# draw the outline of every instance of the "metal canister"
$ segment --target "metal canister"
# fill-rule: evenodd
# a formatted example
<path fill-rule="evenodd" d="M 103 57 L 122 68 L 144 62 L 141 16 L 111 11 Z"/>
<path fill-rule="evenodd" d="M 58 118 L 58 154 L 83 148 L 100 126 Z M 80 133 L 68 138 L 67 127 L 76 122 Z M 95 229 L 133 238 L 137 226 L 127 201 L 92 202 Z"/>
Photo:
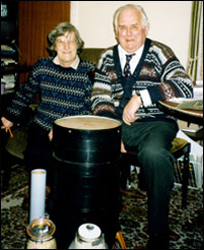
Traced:
<path fill-rule="evenodd" d="M 108 249 L 106 244 L 105 243 L 104 237 L 102 233 L 100 228 L 96 225 L 91 223 L 87 223 L 83 224 L 79 227 L 74 240 L 70 246 L 69 249 Z"/>
<path fill-rule="evenodd" d="M 28 237 L 27 245 L 27 249 L 57 249 L 57 246 L 56 241 L 54 237 L 54 234 L 56 230 L 56 227 L 54 223 L 50 220 L 43 218 L 39 218 L 41 219 L 35 219 L 27 226 L 26 230 L 29 238 Z"/>

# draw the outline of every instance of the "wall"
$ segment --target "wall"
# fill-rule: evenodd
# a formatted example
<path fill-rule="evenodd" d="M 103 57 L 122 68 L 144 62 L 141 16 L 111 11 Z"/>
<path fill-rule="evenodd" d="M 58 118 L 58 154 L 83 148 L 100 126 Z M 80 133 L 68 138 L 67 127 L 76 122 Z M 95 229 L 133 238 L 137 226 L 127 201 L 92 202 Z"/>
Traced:
<path fill-rule="evenodd" d="M 142 5 L 145 10 L 150 22 L 150 29 L 148 37 L 159 41 L 165 43 L 171 47 L 182 63 L 186 67 L 187 63 L 190 31 L 191 9 L 191 1 L 71 1 L 71 21 L 79 30 L 82 38 L 85 42 L 85 47 L 89 48 L 91 47 L 95 47 L 99 48 L 108 47 L 115 44 L 115 40 L 112 23 L 113 12 L 120 6 L 130 3 Z"/>
<path fill-rule="evenodd" d="M 18 26 L 19 38 L 18 36 L 20 50 L 26 61 L 29 66 L 34 64 L 38 59 L 44 56 L 48 56 L 47 47 L 47 36 L 50 31 L 59 23 L 65 21 L 70 21 L 70 1 L 19 1 L 19 11 Z M 21 73 L 19 79 L 19 83 L 26 81 L 29 73 Z M 24 63 L 19 55 L 19 64 L 21 65 Z"/>

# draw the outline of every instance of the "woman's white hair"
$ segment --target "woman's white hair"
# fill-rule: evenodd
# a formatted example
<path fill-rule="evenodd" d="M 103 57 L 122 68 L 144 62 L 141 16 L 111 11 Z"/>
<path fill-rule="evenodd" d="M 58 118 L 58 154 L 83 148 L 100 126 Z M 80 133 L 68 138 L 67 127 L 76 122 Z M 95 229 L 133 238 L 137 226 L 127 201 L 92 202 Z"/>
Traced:
<path fill-rule="evenodd" d="M 148 25 L 149 21 L 147 16 L 142 6 L 138 5 L 131 4 L 127 4 L 127 5 L 122 6 L 117 9 L 114 14 L 113 19 L 113 23 L 115 32 L 117 31 L 118 23 L 118 17 L 121 12 L 126 9 L 134 9 L 138 10 L 141 14 L 142 20 L 142 28 L 144 28 Z"/>

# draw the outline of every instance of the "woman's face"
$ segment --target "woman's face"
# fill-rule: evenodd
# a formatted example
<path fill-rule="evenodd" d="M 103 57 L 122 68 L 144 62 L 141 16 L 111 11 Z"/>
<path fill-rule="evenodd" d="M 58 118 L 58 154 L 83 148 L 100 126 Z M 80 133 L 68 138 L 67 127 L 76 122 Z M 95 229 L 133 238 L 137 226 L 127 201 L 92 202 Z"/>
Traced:
<path fill-rule="evenodd" d="M 57 37 L 56 41 L 56 45 L 55 49 L 57 53 L 61 67 L 69 67 L 75 60 L 76 59 L 78 46 L 77 45 L 75 34 L 74 32 L 66 32 L 65 34 Z"/>

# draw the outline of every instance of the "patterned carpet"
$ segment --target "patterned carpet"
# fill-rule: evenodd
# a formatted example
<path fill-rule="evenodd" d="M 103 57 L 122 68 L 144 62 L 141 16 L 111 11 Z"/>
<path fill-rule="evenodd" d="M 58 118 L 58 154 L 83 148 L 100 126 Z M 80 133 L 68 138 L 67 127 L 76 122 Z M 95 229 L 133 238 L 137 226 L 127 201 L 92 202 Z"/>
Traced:
<path fill-rule="evenodd" d="M 26 239 L 26 231 L 25 231 L 28 221 L 28 212 L 22 208 L 22 202 L 25 195 L 28 191 L 28 176 L 23 167 L 17 166 L 12 167 L 12 177 L 10 181 L 8 191 L 1 194 L 1 249 L 25 249 Z M 170 239 L 170 249 L 203 249 L 203 192 L 200 190 L 194 190 L 190 189 L 188 193 L 188 204 L 187 209 L 181 209 L 181 188 L 177 186 L 173 189 L 170 207 L 170 228 L 171 232 Z M 136 188 L 137 186 L 137 179 L 135 174 L 133 174 L 134 181 L 128 190 L 121 190 L 123 201 L 123 207 L 120 218 L 122 234 L 128 249 L 145 249 L 148 240 L 147 229 L 147 222 L 146 218 L 147 214 L 147 197 L 145 193 Z"/>

